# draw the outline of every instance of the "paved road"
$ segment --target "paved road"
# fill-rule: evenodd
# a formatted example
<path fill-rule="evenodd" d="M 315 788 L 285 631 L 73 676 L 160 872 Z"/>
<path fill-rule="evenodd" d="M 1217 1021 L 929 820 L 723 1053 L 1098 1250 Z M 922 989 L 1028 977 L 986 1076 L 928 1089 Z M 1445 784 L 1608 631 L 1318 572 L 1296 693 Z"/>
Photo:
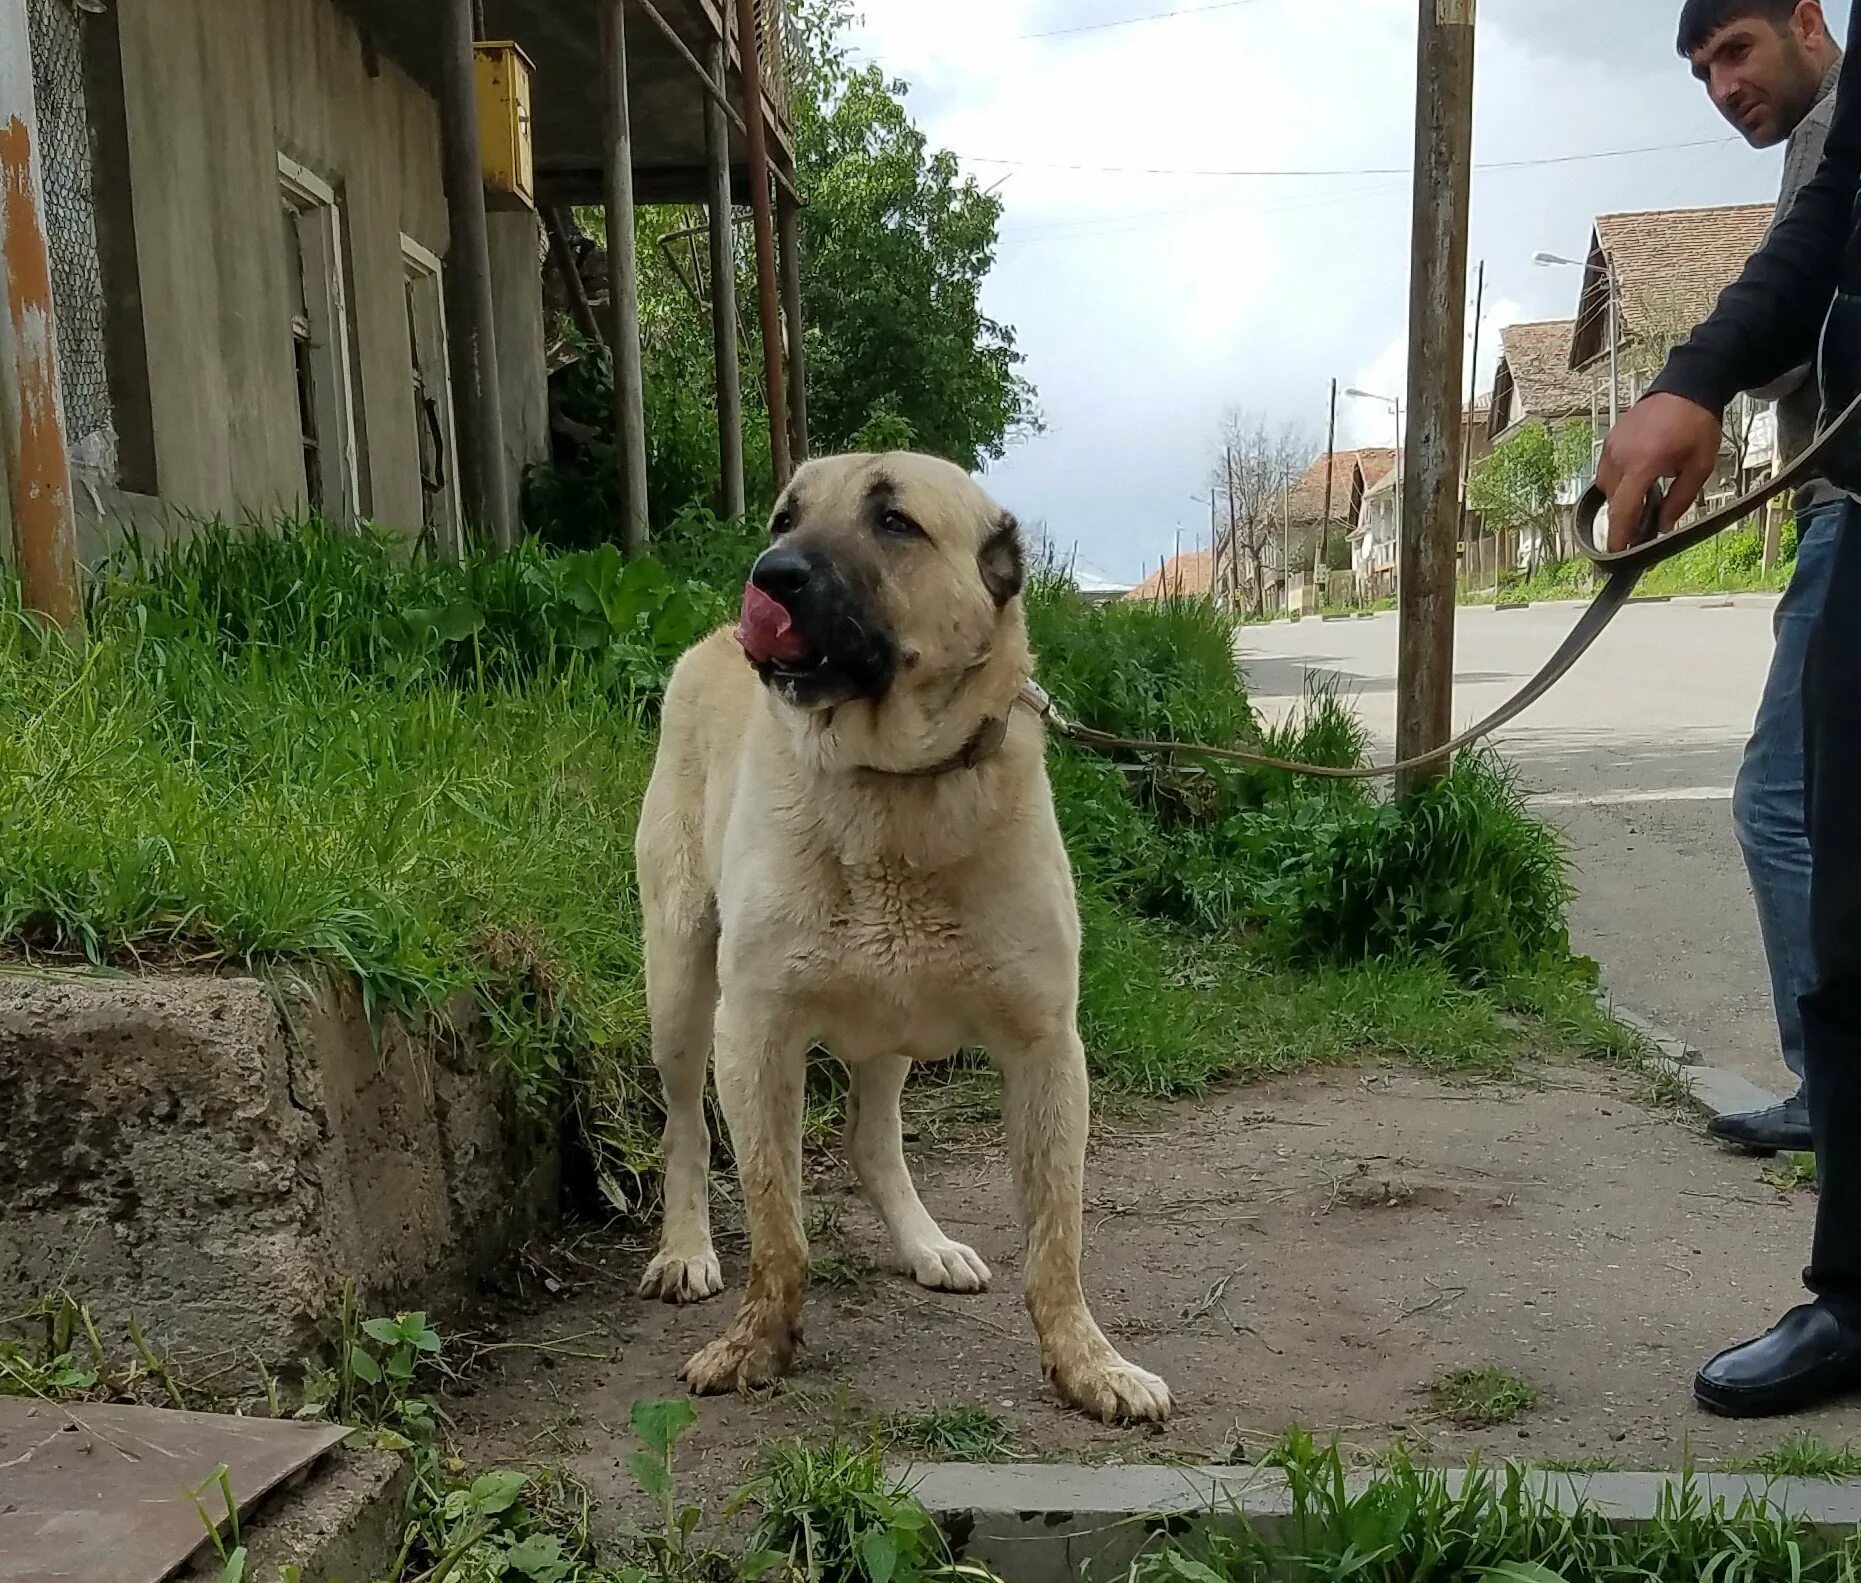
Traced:
<path fill-rule="evenodd" d="M 1574 944 L 1602 962 L 1608 983 L 1621 1003 L 1685 1034 L 1717 1063 L 1775 1090 L 1788 1082 L 1778 1059 L 1766 976 L 1747 881 L 1730 823 L 1730 794 L 1770 657 L 1773 598 L 1742 595 L 1729 605 L 1692 602 L 1630 607 L 1569 679 L 1499 738 L 1544 813 L 1566 832 L 1575 866 Z M 1248 628 L 1239 645 L 1257 702 L 1271 716 L 1295 706 L 1313 674 L 1337 675 L 1385 750 L 1394 738 L 1396 617 Z M 1462 610 L 1458 630 L 1455 723 L 1457 730 L 1490 712 L 1548 656 L 1576 616 L 1574 606 L 1536 606 L 1521 611 Z"/>

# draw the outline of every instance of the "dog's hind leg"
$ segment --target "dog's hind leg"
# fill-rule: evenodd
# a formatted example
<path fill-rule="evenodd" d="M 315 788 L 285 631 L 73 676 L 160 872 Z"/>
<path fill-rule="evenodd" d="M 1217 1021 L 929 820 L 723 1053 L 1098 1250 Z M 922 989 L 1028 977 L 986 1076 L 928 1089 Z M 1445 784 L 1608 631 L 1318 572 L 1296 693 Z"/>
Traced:
<path fill-rule="evenodd" d="M 1036 1331 L 1047 1376 L 1066 1402 L 1106 1422 L 1165 1421 L 1173 1405 L 1164 1381 L 1129 1363 L 1115 1351 L 1089 1312 L 1081 1289 L 1080 1266 L 1089 1097 L 1084 1049 L 1069 1023 L 1019 1050 L 1005 1052 L 1001 1061 L 1009 1152 L 1027 1239 L 1026 1303 Z"/>
<path fill-rule="evenodd" d="M 722 1292 L 723 1280 L 710 1229 L 708 1189 L 710 1142 L 704 1103 L 718 993 L 716 921 L 710 907 L 669 905 L 645 885 L 646 896 L 645 972 L 654 1061 L 662 1081 L 665 1109 L 664 1222 L 659 1250 L 641 1279 L 640 1294 L 675 1303 L 701 1302 Z"/>
<path fill-rule="evenodd" d="M 987 1290 L 992 1276 L 977 1252 L 948 1238 L 924 1207 L 912 1181 L 903 1151 L 900 1098 L 912 1064 L 907 1058 L 877 1057 L 852 1063 L 846 1137 L 853 1164 L 864 1191 L 884 1222 L 903 1270 L 928 1289 L 970 1293 Z"/>

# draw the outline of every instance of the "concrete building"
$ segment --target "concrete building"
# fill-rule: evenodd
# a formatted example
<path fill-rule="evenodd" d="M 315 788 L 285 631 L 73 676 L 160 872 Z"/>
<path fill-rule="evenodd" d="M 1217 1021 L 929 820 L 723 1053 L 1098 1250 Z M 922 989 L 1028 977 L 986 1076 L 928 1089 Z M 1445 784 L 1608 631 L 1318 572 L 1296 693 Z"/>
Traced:
<path fill-rule="evenodd" d="M 523 468 L 548 454 L 543 298 L 547 216 L 563 205 L 605 203 L 623 252 L 603 336 L 615 352 L 624 488 L 617 518 L 643 536 L 645 455 L 636 298 L 628 285 L 634 199 L 710 203 L 714 256 L 735 260 L 733 200 L 753 206 L 783 451 L 806 449 L 803 370 L 781 363 L 784 341 L 800 346 L 791 146 L 781 59 L 781 0 L 580 0 L 0 0 L 0 158 L 6 165 L 0 224 L 0 458 L 7 468 L 3 543 L 28 567 L 51 535 L 66 534 L 94 554 L 113 525 L 316 510 L 335 520 L 374 519 L 454 554 L 471 531 L 508 543 Z M 720 408 L 733 438 L 740 431 L 734 267 L 714 271 Z M 719 457 L 725 497 L 741 500 L 741 456 Z M 753 18 L 754 50 L 739 48 L 741 17 Z"/>

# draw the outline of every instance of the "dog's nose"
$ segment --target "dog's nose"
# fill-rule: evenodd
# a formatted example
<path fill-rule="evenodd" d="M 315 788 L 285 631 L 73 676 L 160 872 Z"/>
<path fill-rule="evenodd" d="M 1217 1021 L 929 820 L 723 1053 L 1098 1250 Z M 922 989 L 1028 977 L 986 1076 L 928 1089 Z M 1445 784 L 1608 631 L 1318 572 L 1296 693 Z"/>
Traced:
<path fill-rule="evenodd" d="M 769 548 L 756 562 L 750 580 L 761 591 L 779 602 L 785 603 L 803 590 L 812 579 L 813 571 L 808 558 L 799 550 L 783 546 Z"/>

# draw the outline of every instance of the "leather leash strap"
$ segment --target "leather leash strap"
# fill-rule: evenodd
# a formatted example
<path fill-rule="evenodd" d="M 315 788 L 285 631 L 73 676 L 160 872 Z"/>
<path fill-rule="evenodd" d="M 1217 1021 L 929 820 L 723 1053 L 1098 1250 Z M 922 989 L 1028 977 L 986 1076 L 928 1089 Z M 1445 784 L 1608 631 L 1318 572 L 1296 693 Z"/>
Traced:
<path fill-rule="evenodd" d="M 1575 513 L 1578 550 L 1609 575 L 1569 635 L 1529 682 L 1490 715 L 1436 750 L 1392 764 L 1345 769 L 1299 763 L 1242 749 L 1123 738 L 1082 725 L 1065 717 L 1036 683 L 1028 682 L 1018 700 L 1044 720 L 1057 735 L 1087 748 L 1169 756 L 1181 754 L 1253 768 L 1333 781 L 1364 781 L 1391 777 L 1436 766 L 1497 732 L 1545 696 L 1575 666 L 1631 598 L 1642 576 L 1654 567 L 1719 534 L 1822 472 L 1825 461 L 1861 420 L 1861 397 L 1857 397 L 1795 461 L 1758 489 L 1664 536 L 1657 531 L 1664 494 L 1658 487 L 1648 500 L 1634 545 L 1615 554 L 1595 548 L 1596 526 L 1607 500 L 1594 484 L 1582 498 Z"/>

